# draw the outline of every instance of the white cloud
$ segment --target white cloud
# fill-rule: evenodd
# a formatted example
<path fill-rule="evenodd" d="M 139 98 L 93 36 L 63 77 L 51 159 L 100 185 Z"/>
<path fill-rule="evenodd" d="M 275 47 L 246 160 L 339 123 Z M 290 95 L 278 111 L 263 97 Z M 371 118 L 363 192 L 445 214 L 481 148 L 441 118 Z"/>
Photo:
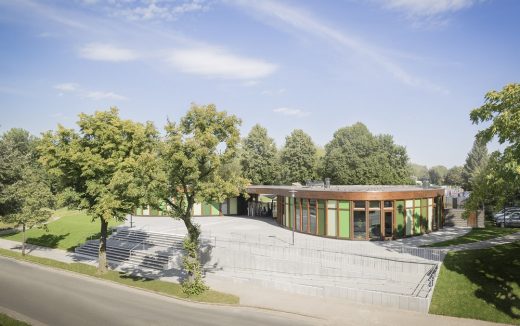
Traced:
<path fill-rule="evenodd" d="M 142 5 L 139 2 L 137 6 L 132 6 L 125 3 L 126 7 L 118 6 L 118 5 L 111 7 L 111 10 L 114 15 L 124 17 L 130 20 L 151 20 L 155 19 L 160 20 L 175 20 L 180 16 L 187 13 L 192 12 L 205 11 L 209 9 L 209 5 L 203 0 L 190 0 L 179 4 L 171 2 L 162 2 L 150 1 L 146 4 Z"/>
<path fill-rule="evenodd" d="M 114 45 L 110 44 L 96 43 L 90 43 L 81 48 L 78 54 L 83 58 L 91 60 L 100 61 L 120 62 L 136 60 L 139 56 L 134 50 L 118 47 Z"/>
<path fill-rule="evenodd" d="M 253 80 L 266 77 L 270 75 L 276 71 L 277 67 L 276 65 L 260 60 L 256 59 L 241 57 L 216 48 L 206 47 L 198 48 L 176 50 L 168 56 L 167 61 L 182 72 L 210 77 L 226 78 L 231 79 L 242 79 Z"/>
<path fill-rule="evenodd" d="M 273 112 L 283 115 L 288 116 L 302 117 L 306 117 L 310 115 L 310 112 L 299 110 L 301 109 L 294 109 L 285 107 L 281 107 L 281 108 L 274 109 Z"/>
<path fill-rule="evenodd" d="M 379 0 L 383 5 L 384 7 L 405 12 L 411 16 L 434 16 L 446 13 L 454 12 L 471 7 L 478 1 L 476 0 Z"/>
<path fill-rule="evenodd" d="M 88 98 L 94 100 L 127 100 L 127 97 L 121 95 L 114 92 L 106 91 L 95 91 L 82 88 L 79 84 L 75 83 L 62 83 L 54 86 L 53 88 L 60 91 L 59 96 L 63 96 L 67 93 L 74 94 L 83 98 Z"/>
<path fill-rule="evenodd" d="M 358 53 L 363 59 L 367 59 L 376 64 L 402 83 L 412 86 L 443 93 L 447 92 L 443 88 L 428 81 L 415 77 L 389 58 L 381 51 L 361 40 L 330 26 L 326 22 L 322 22 L 311 14 L 293 7 L 287 6 L 281 3 L 267 0 L 257 1 L 233 0 L 233 2 L 247 8 L 252 9 L 256 12 L 275 19 L 306 33 L 317 36 L 329 42 L 335 46 L 339 45 L 350 51 Z"/>
<path fill-rule="evenodd" d="M 79 85 L 75 83 L 61 83 L 63 84 L 58 84 L 54 86 L 54 88 L 63 92 L 72 92 L 77 90 Z"/>
<path fill-rule="evenodd" d="M 113 92 L 92 91 L 91 91 L 86 94 L 85 97 L 95 100 L 103 100 L 107 99 L 116 100 L 124 100 L 128 99 L 124 96 L 117 94 Z"/>

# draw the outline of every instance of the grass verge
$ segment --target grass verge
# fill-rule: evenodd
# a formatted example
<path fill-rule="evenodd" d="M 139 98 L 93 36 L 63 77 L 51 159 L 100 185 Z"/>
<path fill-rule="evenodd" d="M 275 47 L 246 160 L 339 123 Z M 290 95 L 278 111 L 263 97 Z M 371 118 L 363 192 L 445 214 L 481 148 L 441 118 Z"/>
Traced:
<path fill-rule="evenodd" d="M 0 314 L 0 325 L 5 326 L 30 326 L 30 324 L 14 319 L 5 314 L 1 313 Z"/>
<path fill-rule="evenodd" d="M 520 232 L 520 228 L 504 228 L 493 226 L 488 226 L 485 228 L 475 228 L 466 234 L 462 236 L 453 239 L 422 246 L 420 247 L 445 247 L 447 246 L 464 244 L 482 241 L 504 236 L 518 232 Z"/>
<path fill-rule="evenodd" d="M 176 283 L 167 282 L 159 280 L 129 275 L 122 272 L 112 271 L 102 275 L 97 274 L 97 267 L 80 263 L 66 263 L 46 258 L 28 255 L 24 256 L 20 253 L 0 248 L 0 255 L 13 258 L 20 260 L 78 273 L 101 279 L 112 281 L 121 284 L 151 291 L 158 293 L 192 301 L 209 303 L 232 304 L 239 304 L 239 298 L 233 295 L 216 291 L 209 290 L 200 295 L 188 296 L 182 292 L 181 285 Z"/>
<path fill-rule="evenodd" d="M 40 228 L 26 231 L 27 243 L 53 248 L 57 248 L 71 251 L 77 246 L 92 238 L 93 239 L 100 237 L 100 221 L 92 221 L 92 218 L 82 211 L 70 210 L 64 208 L 56 211 L 53 215 L 60 218 L 47 224 L 48 231 Z M 5 239 L 22 242 L 22 233 L 18 233 L 1 236 Z M 109 223 L 109 227 L 117 226 L 122 223 L 114 220 Z"/>
<path fill-rule="evenodd" d="M 446 257 L 441 268 L 430 307 L 430 313 L 483 320 L 501 323 L 520 325 L 520 242 L 516 242 L 484 249 L 454 252 L 450 252 Z"/>

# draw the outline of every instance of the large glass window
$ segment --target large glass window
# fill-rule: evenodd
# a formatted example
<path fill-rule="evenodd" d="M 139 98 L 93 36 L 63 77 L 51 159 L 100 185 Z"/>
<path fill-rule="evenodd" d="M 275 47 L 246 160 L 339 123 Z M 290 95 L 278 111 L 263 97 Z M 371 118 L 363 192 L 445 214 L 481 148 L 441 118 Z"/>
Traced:
<path fill-rule="evenodd" d="M 381 237 L 381 218 L 380 211 L 378 210 L 372 210 L 370 211 L 369 212 L 369 237 L 372 239 L 380 239 Z"/>
<path fill-rule="evenodd" d="M 359 211 L 354 211 L 354 215 L 353 219 L 354 225 L 354 239 L 366 239 L 366 212 L 365 210 Z"/>
<path fill-rule="evenodd" d="M 391 237 L 393 232 L 392 228 L 393 214 L 391 211 L 385 211 L 384 214 L 384 220 L 385 226 L 384 230 L 385 234 L 384 233 L 385 237 Z"/>
<path fill-rule="evenodd" d="M 363 208 L 364 210 L 365 206 L 365 201 L 354 201 L 354 208 Z"/>
<path fill-rule="evenodd" d="M 310 233 L 312 234 L 316 234 L 316 200 L 312 199 L 309 201 L 310 223 Z"/>
<path fill-rule="evenodd" d="M 308 231 L 308 210 L 307 203 L 308 203 L 307 199 L 302 199 L 302 231 L 307 233 Z"/>
<path fill-rule="evenodd" d="M 370 201 L 369 204 L 369 208 L 374 209 L 379 209 L 380 207 L 380 202 L 378 201 Z"/>
<path fill-rule="evenodd" d="M 336 211 L 337 201 L 335 200 L 328 200 L 327 203 L 328 214 L 327 215 L 327 236 L 336 236 Z"/>

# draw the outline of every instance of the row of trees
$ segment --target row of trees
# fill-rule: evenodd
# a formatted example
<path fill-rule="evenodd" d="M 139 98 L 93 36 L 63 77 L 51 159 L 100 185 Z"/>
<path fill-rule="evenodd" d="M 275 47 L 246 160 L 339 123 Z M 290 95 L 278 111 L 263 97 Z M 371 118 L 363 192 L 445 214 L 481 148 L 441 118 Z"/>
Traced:
<path fill-rule="evenodd" d="M 425 179 L 429 179 L 430 183 L 437 185 L 444 185 L 459 186 L 468 191 L 471 191 L 478 175 L 484 170 L 487 165 L 489 157 L 487 149 L 486 143 L 480 140 L 475 140 L 463 166 L 455 166 L 449 169 L 442 165 L 434 166 L 428 169 L 427 166 L 420 165 L 412 163 L 411 166 L 413 175 L 419 180 Z"/>
<path fill-rule="evenodd" d="M 244 139 L 239 155 L 240 166 L 243 172 L 243 176 L 248 179 L 254 184 L 290 184 L 294 182 L 303 183 L 307 180 L 330 178 L 332 183 L 337 184 L 407 184 L 411 182 L 411 174 L 406 149 L 402 146 L 394 144 L 392 136 L 388 135 L 373 135 L 363 123 L 357 123 L 352 126 L 341 128 L 334 133 L 333 138 L 322 151 L 314 144 L 310 136 L 300 129 L 296 129 L 286 138 L 284 146 L 278 151 L 273 139 L 269 137 L 266 129 L 259 125 L 255 125 Z"/>

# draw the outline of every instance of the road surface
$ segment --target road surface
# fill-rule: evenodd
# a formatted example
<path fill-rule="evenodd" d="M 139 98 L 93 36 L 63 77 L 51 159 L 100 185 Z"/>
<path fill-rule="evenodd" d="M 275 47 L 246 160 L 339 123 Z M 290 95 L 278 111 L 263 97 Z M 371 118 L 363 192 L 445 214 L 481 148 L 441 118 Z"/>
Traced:
<path fill-rule="evenodd" d="M 185 325 L 313 325 L 325 324 L 323 320 L 296 315 L 244 307 L 233 307 L 190 303 L 100 280 L 0 257 L 0 311 L 17 313 L 35 324 L 46 325 Z"/>

